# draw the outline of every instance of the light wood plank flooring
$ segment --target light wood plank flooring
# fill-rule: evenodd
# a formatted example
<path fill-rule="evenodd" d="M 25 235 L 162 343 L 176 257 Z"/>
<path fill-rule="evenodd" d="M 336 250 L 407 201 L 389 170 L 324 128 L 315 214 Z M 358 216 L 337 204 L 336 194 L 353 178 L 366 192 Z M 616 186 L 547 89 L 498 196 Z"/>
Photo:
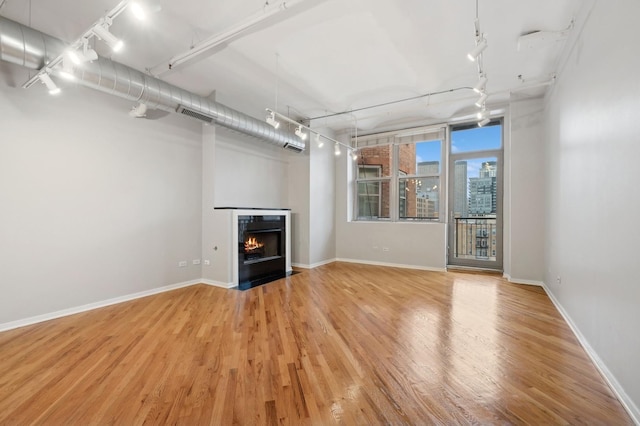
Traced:
<path fill-rule="evenodd" d="M 88 425 L 93 424 L 334 424 L 633 424 L 542 289 L 510 284 L 497 276 L 462 273 L 440 273 L 340 263 L 334 263 L 243 292 L 198 285 L 23 328 L 0 333 L 0 424 Z"/>

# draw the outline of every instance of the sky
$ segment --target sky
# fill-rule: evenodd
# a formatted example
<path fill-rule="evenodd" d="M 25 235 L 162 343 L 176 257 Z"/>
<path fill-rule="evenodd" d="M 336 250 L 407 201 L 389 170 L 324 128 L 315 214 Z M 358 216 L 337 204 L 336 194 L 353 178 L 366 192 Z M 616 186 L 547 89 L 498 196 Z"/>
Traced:
<path fill-rule="evenodd" d="M 501 139 L 502 125 L 495 125 L 486 127 L 477 127 L 465 130 L 460 130 L 452 132 L 452 153 L 458 153 L 485 150 L 488 149 L 499 149 L 501 145 Z M 431 141 L 416 144 L 416 153 L 418 162 L 427 161 L 440 161 L 441 157 L 442 141 Z M 478 171 L 483 161 L 487 161 L 489 159 L 474 159 L 468 161 L 468 177 L 478 176 Z"/>

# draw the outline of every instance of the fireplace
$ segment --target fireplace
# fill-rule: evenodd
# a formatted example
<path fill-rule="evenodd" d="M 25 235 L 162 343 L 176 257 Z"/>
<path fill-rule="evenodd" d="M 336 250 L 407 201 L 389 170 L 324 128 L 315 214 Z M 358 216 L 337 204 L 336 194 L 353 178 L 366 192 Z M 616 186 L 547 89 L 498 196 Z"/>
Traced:
<path fill-rule="evenodd" d="M 204 223 L 206 239 L 203 243 L 205 248 L 203 269 L 206 279 L 223 287 L 245 289 L 284 277 L 292 273 L 291 260 L 291 210 L 285 209 L 214 207 L 212 220 Z"/>
<path fill-rule="evenodd" d="M 287 276 L 286 263 L 286 215 L 273 215 L 251 214 L 251 215 L 237 215 L 238 237 L 238 248 L 237 252 L 238 262 L 238 287 L 242 290 Z"/>

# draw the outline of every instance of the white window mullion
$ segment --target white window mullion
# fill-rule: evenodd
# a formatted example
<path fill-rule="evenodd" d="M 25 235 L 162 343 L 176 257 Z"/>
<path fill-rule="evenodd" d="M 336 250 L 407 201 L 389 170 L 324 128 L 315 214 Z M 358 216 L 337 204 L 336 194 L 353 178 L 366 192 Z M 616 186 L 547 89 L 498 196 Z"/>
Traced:
<path fill-rule="evenodd" d="M 390 201 L 389 199 L 390 207 L 390 217 L 393 222 L 397 222 L 399 219 L 399 198 L 398 194 L 399 188 L 399 172 L 398 174 L 399 166 L 399 148 L 397 144 L 392 144 L 392 169 L 391 176 Z"/>

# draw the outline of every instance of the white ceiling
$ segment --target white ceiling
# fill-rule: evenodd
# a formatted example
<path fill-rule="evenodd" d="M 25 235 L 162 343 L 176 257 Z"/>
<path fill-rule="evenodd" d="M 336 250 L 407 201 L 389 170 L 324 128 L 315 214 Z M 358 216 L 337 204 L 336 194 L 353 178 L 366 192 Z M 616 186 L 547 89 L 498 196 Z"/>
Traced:
<path fill-rule="evenodd" d="M 125 12 L 115 20 L 110 32 L 125 40 L 125 50 L 114 55 L 98 40 L 94 47 L 103 55 L 142 71 L 149 70 L 171 84 L 204 96 L 215 90 L 220 102 L 256 117 L 262 117 L 266 107 L 276 109 L 297 119 L 367 108 L 354 113 L 313 121 L 314 125 L 331 127 L 337 130 L 356 126 L 365 132 L 407 124 L 415 125 L 447 120 L 473 113 L 477 96 L 470 89 L 478 80 L 477 66 L 465 57 L 474 46 L 474 24 L 476 5 L 475 0 L 289 0 L 287 8 L 197 59 L 168 71 L 166 66 L 171 58 L 186 51 L 194 44 L 281 5 L 280 0 L 228 0 L 160 0 L 161 9 L 142 24 Z M 563 42 L 550 38 L 518 48 L 519 36 L 534 31 L 560 31 L 566 29 L 579 12 L 581 0 L 479 0 L 480 29 L 486 36 L 489 46 L 482 57 L 488 79 L 489 107 L 505 102 L 516 91 L 520 97 L 543 95 L 546 86 L 522 91 L 525 86 L 549 80 L 556 70 Z M 68 42 L 74 41 L 107 11 L 116 6 L 119 0 L 0 0 L 0 14 Z M 458 90 L 375 108 L 367 107 L 452 89 Z"/>

